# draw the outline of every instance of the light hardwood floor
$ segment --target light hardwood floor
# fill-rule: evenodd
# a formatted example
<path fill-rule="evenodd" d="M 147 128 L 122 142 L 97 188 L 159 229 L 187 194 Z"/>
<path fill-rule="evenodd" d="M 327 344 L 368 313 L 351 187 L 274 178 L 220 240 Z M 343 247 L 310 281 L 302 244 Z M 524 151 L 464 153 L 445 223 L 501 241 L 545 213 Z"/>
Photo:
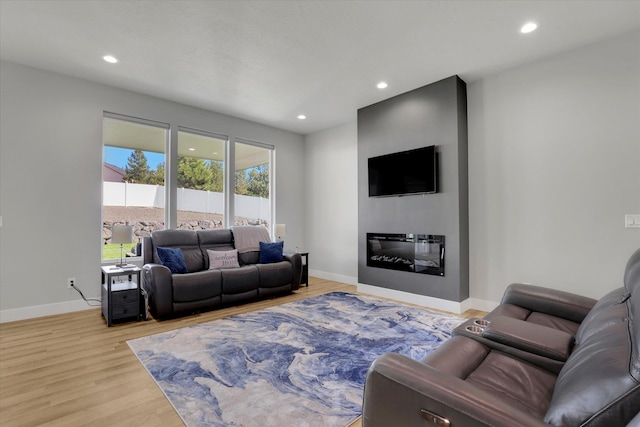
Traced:
<path fill-rule="evenodd" d="M 168 401 L 128 347 L 127 340 L 261 309 L 334 291 L 356 292 L 355 286 L 315 278 L 311 278 L 311 284 L 290 295 L 166 321 L 130 322 L 107 328 L 99 308 L 78 312 L 0 324 L 0 426 L 46 426 L 183 426 L 182 421 Z M 486 313 L 468 310 L 464 317 L 481 317 Z M 362 426 L 357 420 L 351 427 Z"/>

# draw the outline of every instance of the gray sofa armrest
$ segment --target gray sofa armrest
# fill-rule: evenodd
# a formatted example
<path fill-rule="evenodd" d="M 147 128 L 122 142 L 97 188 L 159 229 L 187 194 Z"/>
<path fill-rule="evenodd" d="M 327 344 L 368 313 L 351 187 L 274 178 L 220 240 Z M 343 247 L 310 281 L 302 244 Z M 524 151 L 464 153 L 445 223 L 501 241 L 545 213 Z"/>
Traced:
<path fill-rule="evenodd" d="M 149 296 L 150 307 L 152 311 L 152 316 L 161 318 L 168 315 L 173 312 L 173 281 L 171 271 L 163 265 L 150 263 L 143 266 L 144 282 L 145 289 Z"/>
<path fill-rule="evenodd" d="M 283 256 L 284 260 L 289 261 L 292 265 L 293 269 L 292 290 L 298 290 L 300 286 L 302 274 L 302 259 L 300 253 L 291 253 L 289 254 L 284 254 Z"/>
<path fill-rule="evenodd" d="M 363 427 L 384 427 L 395 425 L 406 427 L 423 427 L 428 424 L 420 411 L 425 410 L 447 419 L 452 427 L 518 426 L 527 427 L 549 427 L 546 423 L 524 412 L 510 406 L 504 402 L 457 377 L 439 371 L 427 365 L 398 354 L 388 353 L 376 359 L 369 369 L 365 386 L 362 422 Z"/>
<path fill-rule="evenodd" d="M 532 311 L 539 312 L 570 320 L 574 322 L 581 323 L 597 301 L 591 298 L 586 297 L 562 291 L 537 286 L 514 283 L 508 286 L 502 300 L 501 304 L 510 304 L 522 307 Z"/>
<path fill-rule="evenodd" d="M 520 320 L 507 317 L 498 316 L 492 320 L 482 333 L 482 337 L 508 346 L 520 349 L 524 351 L 562 362 L 566 361 L 570 354 L 574 343 L 574 337 L 566 332 L 540 325 Z"/>

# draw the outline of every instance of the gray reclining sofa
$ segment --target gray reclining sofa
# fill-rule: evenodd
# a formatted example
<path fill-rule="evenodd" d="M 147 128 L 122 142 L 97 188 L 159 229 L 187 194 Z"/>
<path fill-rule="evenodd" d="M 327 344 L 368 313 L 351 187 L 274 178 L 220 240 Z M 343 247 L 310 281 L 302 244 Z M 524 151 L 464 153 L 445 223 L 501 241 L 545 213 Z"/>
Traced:
<path fill-rule="evenodd" d="M 624 274 L 624 286 L 608 293 L 598 301 L 560 291 L 521 284 L 512 285 L 506 290 L 501 305 L 482 319 L 470 319 L 455 329 L 451 338 L 423 360 L 416 361 L 397 354 L 386 354 L 376 359 L 369 370 L 364 390 L 363 427 L 401 426 L 405 427 L 434 425 L 456 427 L 496 426 L 617 427 L 640 426 L 640 249 L 628 261 Z"/>
<path fill-rule="evenodd" d="M 282 261 L 263 264 L 259 263 L 260 255 L 259 251 L 238 253 L 239 268 L 209 269 L 209 258 L 207 250 L 220 251 L 227 251 L 235 249 L 232 229 L 198 230 L 171 230 L 154 231 L 151 236 L 143 239 L 143 262 L 144 288 L 148 295 L 150 312 L 156 318 L 163 318 L 171 316 L 208 310 L 219 307 L 290 292 L 299 288 L 302 270 L 300 254 L 285 255 Z M 181 249 L 188 272 L 184 274 L 172 274 L 169 268 L 161 264 L 156 247 Z"/>

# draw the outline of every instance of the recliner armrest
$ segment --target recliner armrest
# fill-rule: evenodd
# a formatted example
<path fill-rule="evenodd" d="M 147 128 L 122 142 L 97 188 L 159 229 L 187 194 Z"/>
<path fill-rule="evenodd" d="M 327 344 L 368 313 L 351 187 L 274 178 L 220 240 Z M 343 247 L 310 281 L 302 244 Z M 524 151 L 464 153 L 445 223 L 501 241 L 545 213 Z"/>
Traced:
<path fill-rule="evenodd" d="M 452 336 L 455 337 L 459 336 L 476 341 L 487 347 L 513 356 L 542 368 L 557 375 L 564 365 L 566 360 L 558 360 L 558 357 L 553 358 L 549 357 L 549 352 L 544 352 L 544 350 L 532 351 L 533 344 L 529 342 L 529 348 L 525 345 L 514 345 L 515 335 L 509 339 L 502 337 L 494 340 L 495 336 L 490 338 L 485 336 L 487 325 L 482 325 L 476 324 L 476 321 L 493 324 L 494 320 L 488 321 L 485 319 L 475 319 L 473 318 L 466 321 L 457 327 L 452 332 Z M 502 318 L 506 321 L 514 320 L 518 322 L 527 323 L 511 318 L 498 316 L 496 319 Z M 533 327 L 548 328 L 538 325 L 532 325 Z M 448 345 L 451 340 L 442 345 Z M 567 334 L 568 338 L 572 336 Z"/>
<path fill-rule="evenodd" d="M 173 281 L 171 271 L 163 265 L 150 263 L 143 266 L 144 282 L 144 286 L 149 296 L 151 310 L 154 317 L 163 317 L 173 313 Z"/>
<path fill-rule="evenodd" d="M 302 259 L 300 253 L 290 253 L 283 255 L 284 260 L 288 261 L 292 264 L 293 270 L 292 290 L 298 290 L 300 286 L 302 275 Z"/>
<path fill-rule="evenodd" d="M 499 316 L 494 318 L 482 332 L 482 337 L 494 341 L 535 354 L 555 360 L 565 362 L 569 356 L 573 347 L 575 337 L 563 331 L 507 317 Z"/>
<path fill-rule="evenodd" d="M 363 427 L 384 427 L 392 425 L 407 427 L 425 427 L 426 423 L 421 413 L 423 409 L 447 419 L 452 427 L 516 426 L 529 427 L 549 427 L 547 424 L 485 392 L 472 384 L 452 375 L 441 372 L 429 366 L 399 354 L 388 353 L 377 358 L 369 369 L 365 386 L 362 422 Z"/>
<path fill-rule="evenodd" d="M 558 290 L 537 286 L 514 283 L 508 286 L 502 299 L 501 304 L 510 304 L 522 307 L 532 311 L 544 313 L 576 322 L 581 323 L 597 301 L 591 298 Z"/>

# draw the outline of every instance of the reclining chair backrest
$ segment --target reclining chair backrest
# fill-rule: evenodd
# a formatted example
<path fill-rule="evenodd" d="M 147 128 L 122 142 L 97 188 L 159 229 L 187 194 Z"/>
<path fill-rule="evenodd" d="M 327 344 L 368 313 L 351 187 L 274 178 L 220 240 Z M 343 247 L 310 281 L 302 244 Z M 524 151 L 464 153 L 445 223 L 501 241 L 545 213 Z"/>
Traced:
<path fill-rule="evenodd" d="M 209 230 L 200 230 L 196 231 L 200 248 L 201 250 L 204 261 L 204 269 L 209 269 L 210 266 L 209 261 L 209 256 L 206 250 L 225 251 L 230 251 L 235 249 L 233 243 L 233 237 L 231 231 L 228 229 L 211 229 Z"/>
<path fill-rule="evenodd" d="M 640 382 L 640 250 L 637 250 L 632 256 L 627 264 L 624 277 L 625 287 L 629 295 L 627 303 L 629 310 L 629 316 L 630 320 L 629 324 L 631 336 L 633 343 L 631 365 L 631 373 L 636 380 Z"/>
<path fill-rule="evenodd" d="M 204 259 L 199 244 L 198 237 L 195 231 L 191 230 L 173 229 L 153 231 L 151 238 L 152 244 L 152 254 L 154 263 L 161 264 L 157 254 L 156 247 L 160 247 L 181 248 L 188 271 L 193 272 L 204 270 Z"/>
<path fill-rule="evenodd" d="M 640 406 L 640 361 L 638 351 L 640 346 L 638 332 L 640 320 L 634 317 L 640 314 L 640 249 L 630 259 L 625 269 L 624 286 L 609 293 L 599 300 L 581 324 L 576 334 L 576 343 L 573 352 L 558 375 L 551 402 L 543 421 L 555 426 L 573 425 L 580 426 L 603 426 L 626 425 L 636 414 Z"/>

